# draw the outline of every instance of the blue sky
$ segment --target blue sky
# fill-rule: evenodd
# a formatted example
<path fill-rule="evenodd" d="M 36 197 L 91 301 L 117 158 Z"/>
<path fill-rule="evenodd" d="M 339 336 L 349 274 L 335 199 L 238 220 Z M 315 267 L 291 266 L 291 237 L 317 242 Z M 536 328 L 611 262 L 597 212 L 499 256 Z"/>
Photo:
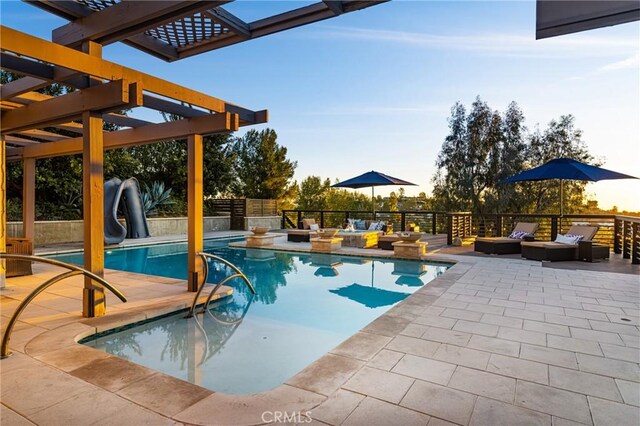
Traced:
<path fill-rule="evenodd" d="M 523 108 L 530 129 L 565 114 L 573 114 L 592 153 L 604 161 L 604 167 L 640 176 L 640 26 L 639 22 L 544 40 L 535 41 L 535 2 L 472 2 L 396 1 L 169 64 L 118 43 L 105 48 L 104 57 L 246 107 L 270 110 L 270 126 L 278 132 L 280 143 L 288 148 L 290 157 L 298 162 L 296 177 L 299 181 L 310 174 L 342 180 L 373 169 L 420 184 L 406 189 L 407 194 L 430 193 L 435 160 L 447 131 L 449 108 L 459 100 L 469 105 L 478 94 L 493 108 L 503 110 L 513 99 Z M 2 24 L 48 39 L 52 30 L 66 22 L 19 1 L 1 1 Z M 590 183 L 587 191 L 606 208 L 616 205 L 621 208 L 640 210 L 640 181 Z M 239 1 L 226 8 L 248 21 L 309 3 L 305 2 Z M 138 116 L 159 120 L 155 113 L 143 111 Z M 378 189 L 383 195 L 392 190 Z"/>

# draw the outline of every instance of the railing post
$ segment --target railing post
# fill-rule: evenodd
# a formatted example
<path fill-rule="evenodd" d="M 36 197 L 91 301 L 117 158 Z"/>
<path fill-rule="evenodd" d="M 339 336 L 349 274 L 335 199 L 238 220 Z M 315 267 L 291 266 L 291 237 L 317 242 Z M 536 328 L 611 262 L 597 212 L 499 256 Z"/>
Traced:
<path fill-rule="evenodd" d="M 453 241 L 453 217 L 451 213 L 447 213 L 447 245 L 452 245 Z"/>
<path fill-rule="evenodd" d="M 623 258 L 628 260 L 631 256 L 631 250 L 629 238 L 628 228 L 630 228 L 630 222 L 623 220 L 622 223 L 622 250 Z"/>
<path fill-rule="evenodd" d="M 287 211 L 283 210 L 282 215 L 281 229 L 286 229 L 286 224 L 285 220 L 286 212 Z"/>
<path fill-rule="evenodd" d="M 554 242 L 558 234 L 558 218 L 557 216 L 553 216 L 551 219 L 551 240 Z"/>
<path fill-rule="evenodd" d="M 640 246 L 639 248 L 640 240 L 639 236 L 640 230 L 640 223 L 634 222 L 632 225 L 632 236 L 631 240 L 632 242 L 631 252 L 631 256 L 632 264 L 640 264 Z"/>
<path fill-rule="evenodd" d="M 296 225 L 298 229 L 300 229 L 300 225 L 302 221 L 302 213 L 299 209 L 297 212 L 297 223 Z"/>
<path fill-rule="evenodd" d="M 618 218 L 614 218 L 614 253 L 618 254 L 622 253 L 621 238 L 621 228 L 620 226 L 621 222 Z"/>
<path fill-rule="evenodd" d="M 324 212 L 322 209 L 320 212 L 320 228 L 324 228 L 325 227 L 324 222 Z"/>
<path fill-rule="evenodd" d="M 348 223 L 350 217 L 350 213 L 351 212 L 347 211 L 345 213 L 345 223 Z"/>
<path fill-rule="evenodd" d="M 502 217 L 500 214 L 496 214 L 496 237 L 502 237 L 503 225 Z"/>
<path fill-rule="evenodd" d="M 406 215 L 403 211 L 401 214 L 401 231 L 405 231 L 406 227 Z"/>
<path fill-rule="evenodd" d="M 437 213 L 433 212 L 432 215 L 432 235 L 436 235 L 437 231 Z"/>

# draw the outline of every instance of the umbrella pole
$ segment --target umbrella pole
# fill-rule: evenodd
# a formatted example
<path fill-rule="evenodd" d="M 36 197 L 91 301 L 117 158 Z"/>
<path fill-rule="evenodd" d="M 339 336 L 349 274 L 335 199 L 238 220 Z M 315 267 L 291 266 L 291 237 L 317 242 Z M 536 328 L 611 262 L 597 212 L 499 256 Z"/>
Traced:
<path fill-rule="evenodd" d="M 373 213 L 372 221 L 375 221 L 375 205 L 374 186 L 372 186 L 372 215 Z"/>
<path fill-rule="evenodd" d="M 563 215 L 564 196 L 563 184 L 564 180 L 562 179 L 560 179 L 560 216 L 562 219 Z"/>

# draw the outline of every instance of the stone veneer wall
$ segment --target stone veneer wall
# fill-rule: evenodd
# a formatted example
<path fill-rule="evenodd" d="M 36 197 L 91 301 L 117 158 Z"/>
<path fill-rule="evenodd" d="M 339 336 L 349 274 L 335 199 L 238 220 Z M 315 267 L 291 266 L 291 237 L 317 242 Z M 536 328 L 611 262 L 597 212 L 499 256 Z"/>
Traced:
<path fill-rule="evenodd" d="M 35 243 L 39 245 L 72 242 L 78 242 L 83 240 L 83 220 L 75 220 L 71 221 L 35 221 Z M 152 236 L 162 236 L 182 234 L 186 234 L 187 230 L 187 217 L 176 217 L 174 218 L 148 218 L 149 230 Z M 219 231 L 230 230 L 230 216 L 204 217 L 204 232 Z M 7 222 L 8 233 L 8 237 L 20 237 L 22 234 L 22 222 Z M 124 220 L 120 221 L 124 224 Z"/>

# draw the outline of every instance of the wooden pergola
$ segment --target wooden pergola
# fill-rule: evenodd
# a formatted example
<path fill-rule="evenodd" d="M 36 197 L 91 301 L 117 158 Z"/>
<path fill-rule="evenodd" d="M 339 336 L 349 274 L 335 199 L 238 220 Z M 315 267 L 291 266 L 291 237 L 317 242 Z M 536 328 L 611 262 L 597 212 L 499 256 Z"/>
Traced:
<path fill-rule="evenodd" d="M 23 76 L 0 87 L 0 188 L 0 252 L 6 251 L 6 161 L 21 161 L 23 165 L 23 237 L 33 239 L 35 234 L 35 179 L 37 159 L 82 153 L 83 175 L 84 262 L 85 269 L 100 275 L 104 272 L 103 150 L 186 138 L 188 149 L 188 291 L 195 291 L 202 278 L 202 264 L 197 254 L 203 247 L 203 136 L 237 130 L 241 127 L 268 122 L 267 110 L 251 110 L 124 66 L 102 59 L 102 46 L 120 41 L 167 61 L 173 61 L 375 5 L 384 1 L 325 1 L 248 23 L 221 7 L 230 1 L 135 1 L 100 0 L 49 1 L 37 0 L 29 3 L 69 20 L 67 24 L 52 31 L 52 42 L 0 25 L 0 68 Z M 83 315 L 89 317 L 104 315 L 106 311 L 104 288 L 86 278 L 83 299 Z M 157 123 L 126 116 L 116 112 L 140 107 L 180 116 L 178 121 Z M 52 84 L 58 82 L 78 90 L 53 98 L 36 91 Z M 103 131 L 103 122 L 116 124 L 121 130 Z M 51 131 L 62 128 L 68 136 Z M 0 263 L 0 274 L 4 275 L 4 265 Z"/>

